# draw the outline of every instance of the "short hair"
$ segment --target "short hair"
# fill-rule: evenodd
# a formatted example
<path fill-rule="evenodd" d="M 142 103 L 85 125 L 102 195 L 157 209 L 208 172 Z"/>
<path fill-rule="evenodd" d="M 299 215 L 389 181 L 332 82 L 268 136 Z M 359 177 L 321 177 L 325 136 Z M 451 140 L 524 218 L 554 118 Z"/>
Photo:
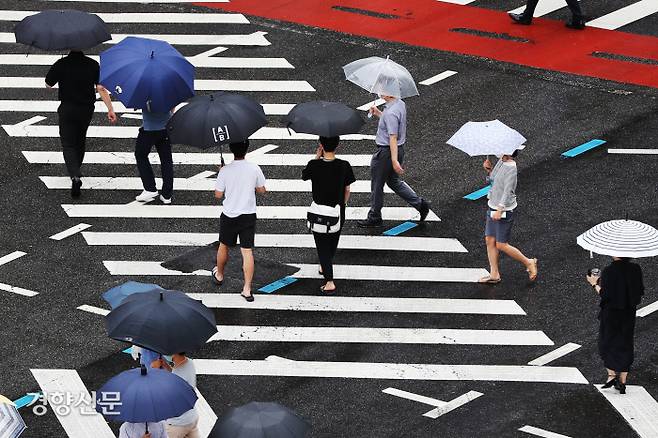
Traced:
<path fill-rule="evenodd" d="M 229 146 L 230 151 L 233 153 L 235 158 L 239 159 L 243 159 L 245 156 L 247 152 L 249 146 L 249 142 L 250 141 L 246 140 L 243 142 L 230 143 Z"/>
<path fill-rule="evenodd" d="M 324 151 L 329 152 L 334 152 L 337 147 L 339 144 L 340 138 L 339 136 L 329 137 L 324 137 L 320 136 L 319 141 L 320 143 L 323 147 Z"/>

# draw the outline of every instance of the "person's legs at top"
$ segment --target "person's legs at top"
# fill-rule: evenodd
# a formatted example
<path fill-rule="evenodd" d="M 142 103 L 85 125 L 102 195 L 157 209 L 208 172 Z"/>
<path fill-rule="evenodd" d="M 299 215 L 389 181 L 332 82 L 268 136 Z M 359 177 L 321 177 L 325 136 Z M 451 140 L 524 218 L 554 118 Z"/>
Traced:
<path fill-rule="evenodd" d="M 497 248 L 496 243 L 495 237 L 491 236 L 485 236 L 485 240 L 487 252 L 487 255 L 490 267 L 490 275 L 482 278 L 478 281 L 481 283 L 496 283 L 500 281 L 500 276 L 498 260 L 499 262 L 499 253 Z"/>
<path fill-rule="evenodd" d="M 244 283 L 243 290 L 241 294 L 246 300 L 250 302 L 254 300 L 251 290 L 255 267 L 253 249 L 255 240 L 256 218 L 256 214 L 246 214 L 239 216 L 239 235 L 241 251 L 243 262 L 243 267 Z"/>
<path fill-rule="evenodd" d="M 537 276 L 537 259 L 530 259 L 525 256 L 520 250 L 506 242 L 496 242 L 496 248 L 515 260 L 519 262 L 524 265 L 531 281 L 535 280 Z"/>
<path fill-rule="evenodd" d="M 160 197 L 163 203 L 167 204 L 171 203 L 173 191 L 174 170 L 171 144 L 166 130 L 158 131 L 157 138 L 155 142 L 156 149 L 160 159 L 163 184 Z"/>
<path fill-rule="evenodd" d="M 313 233 L 313 235 L 316 245 L 319 261 L 322 268 L 322 274 L 325 280 L 325 285 L 323 285 L 321 289 L 326 292 L 330 292 L 336 289 L 335 283 L 333 281 L 333 257 L 335 253 L 338 240 L 338 233 L 331 234 Z"/>
<path fill-rule="evenodd" d="M 253 252 L 253 248 L 241 248 L 241 252 L 243 261 L 243 267 L 244 283 L 243 290 L 241 294 L 245 297 L 252 297 L 251 285 L 253 278 L 255 267 Z"/>
<path fill-rule="evenodd" d="M 580 4 L 578 0 L 566 0 L 567 3 L 572 13 L 572 18 L 565 25 L 570 28 L 581 30 L 585 28 L 586 21 L 581 9 Z"/>
<path fill-rule="evenodd" d="M 227 263 L 229 259 L 229 247 L 221 242 L 218 248 L 217 254 L 216 265 L 216 270 L 213 274 L 218 282 L 222 283 L 224 276 L 224 270 Z"/>
<path fill-rule="evenodd" d="M 81 162 L 79 148 L 80 117 L 78 105 L 62 102 L 58 109 L 58 119 L 60 139 L 65 163 L 72 182 L 71 191 L 71 195 L 74 199 L 80 196 L 81 179 L 81 173 L 80 166 Z"/>
<path fill-rule="evenodd" d="M 510 17 L 512 18 L 515 23 L 521 24 L 528 25 L 532 23 L 532 19 L 537 5 L 539 0 L 528 0 L 524 12 L 520 13 L 509 13 Z"/>
<path fill-rule="evenodd" d="M 77 129 L 78 159 L 79 167 L 81 167 L 83 163 L 86 150 L 86 141 L 87 133 L 88 129 L 93 117 L 94 109 L 93 105 L 88 108 L 82 107 L 80 109 L 80 119 L 78 120 Z"/>
<path fill-rule="evenodd" d="M 390 152 L 387 154 L 388 148 L 382 147 L 378 147 L 378 149 L 372 157 L 370 166 L 371 176 L 371 203 L 369 212 L 366 220 L 359 221 L 357 224 L 362 227 L 375 226 L 382 226 L 382 221 L 381 210 L 383 206 L 384 195 L 383 188 L 389 172 L 393 171 L 390 159 Z"/>
<path fill-rule="evenodd" d="M 135 147 L 135 157 L 138 170 L 144 190 L 141 194 L 136 197 L 136 200 L 141 201 L 149 201 L 155 198 L 158 194 L 154 175 L 151 164 L 149 160 L 149 155 L 154 143 L 154 132 L 150 131 L 146 131 L 140 128 L 137 137 Z"/>

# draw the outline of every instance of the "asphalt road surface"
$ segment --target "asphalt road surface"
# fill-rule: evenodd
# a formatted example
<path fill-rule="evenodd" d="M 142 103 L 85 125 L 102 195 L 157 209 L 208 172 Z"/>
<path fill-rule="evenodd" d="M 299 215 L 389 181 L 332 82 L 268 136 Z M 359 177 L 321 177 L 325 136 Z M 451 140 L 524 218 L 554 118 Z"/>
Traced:
<path fill-rule="evenodd" d="M 128 280 L 157 283 L 166 288 L 200 294 L 216 313 L 220 337 L 192 355 L 197 360 L 199 390 L 216 416 L 252 400 L 277 401 L 294 409 L 312 423 L 312 437 L 475 437 L 567 436 L 572 437 L 657 437 L 658 357 L 656 346 L 658 311 L 638 318 L 629 398 L 648 414 L 632 425 L 595 386 L 606 379 L 597 348 L 598 298 L 583 279 L 588 268 L 606 266 L 610 259 L 590 254 L 576 245 L 576 236 L 602 221 L 629 217 L 658 227 L 656 153 L 609 153 L 609 149 L 652 149 L 658 144 L 658 86 L 648 84 L 658 77 L 658 12 L 645 0 L 645 15 L 625 25 L 618 12 L 635 1 L 582 0 L 587 16 L 624 24 L 601 37 L 600 53 L 613 41 L 625 41 L 623 59 L 588 65 L 559 62 L 559 51 L 537 59 L 525 46 L 520 54 L 497 40 L 524 32 L 543 51 L 542 26 L 549 26 L 564 45 L 564 59 L 601 28 L 575 32 L 555 21 L 569 18 L 566 7 L 547 13 L 528 29 L 504 23 L 505 13 L 523 2 L 477 0 L 465 6 L 431 1 L 335 2 L 344 20 L 315 21 L 318 11 L 300 1 L 264 3 L 248 0 L 212 4 L 215 10 L 187 3 L 4 1 L 0 13 L 0 33 L 12 33 L 16 12 L 72 7 L 93 12 L 142 14 L 130 22 L 126 16 L 106 15 L 112 34 L 169 35 L 178 50 L 197 62 L 197 79 L 208 80 L 200 94 L 215 89 L 238 89 L 268 106 L 269 127 L 282 128 L 286 106 L 309 100 L 334 100 L 359 108 L 374 98 L 345 80 L 341 66 L 365 56 L 388 56 L 407 67 L 418 83 L 452 70 L 419 88 L 420 96 L 407 99 L 409 121 L 405 180 L 431 204 L 435 219 L 394 237 L 383 237 L 380 232 L 418 217 L 399 197 L 386 194 L 386 206 L 393 208 L 383 230 L 363 230 L 348 220 L 337 257 L 339 294 L 334 298 L 321 297 L 319 278 L 303 278 L 271 294 L 258 294 L 252 306 L 239 299 L 240 279 L 236 265 L 220 291 L 203 275 L 163 275 L 159 264 L 215 241 L 219 222 L 202 207 L 216 205 L 211 190 L 218 157 L 179 146 L 173 207 L 130 204 L 141 189 L 131 157 L 134 147 L 129 128 L 140 126 L 138 119 L 125 117 L 113 128 L 99 111 L 92 122 L 82 198 L 71 201 L 57 133 L 56 93 L 41 86 L 48 58 L 0 39 L 0 147 L 3 152 L 0 168 L 0 257 L 19 251 L 26 254 L 0 265 L 0 377 L 0 392 L 13 400 L 45 388 L 38 370 L 69 370 L 92 392 L 112 376 L 135 365 L 121 343 L 106 338 L 101 292 Z M 473 283 L 488 266 L 483 239 L 485 200 L 463 199 L 486 184 L 480 158 L 471 158 L 444 143 L 464 122 L 499 119 L 527 136 L 527 148 L 519 155 L 519 209 L 511 243 L 539 261 L 539 280 L 531 285 L 523 268 L 504 257 L 501 263 L 503 282 L 493 287 Z M 299 181 L 303 164 L 316 147 L 313 140 L 290 139 L 274 130 L 251 142 L 271 189 L 257 201 L 268 208 L 259 218 L 257 257 L 268 262 L 256 267 L 260 283 L 279 280 L 279 263 L 302 265 L 298 278 L 313 276 L 317 259 L 302 219 L 279 218 L 310 203 L 310 194 Z M 494 18 L 485 35 L 473 36 L 466 49 L 455 50 L 450 40 L 399 30 L 399 20 L 380 17 L 398 9 L 413 21 L 437 8 L 433 19 L 463 28 L 466 16 L 481 24 L 481 15 Z M 350 207 L 368 207 L 369 155 L 375 150 L 372 139 L 343 141 L 338 153 L 351 160 L 362 189 L 353 194 Z M 28 426 L 25 437 L 84 437 L 51 410 L 39 417 L 29 407 L 20 410 Z M 641 308 L 658 301 L 656 260 L 640 259 L 647 289 Z M 571 342 L 580 347 L 541 366 L 527 363 Z M 571 159 L 561 158 L 562 152 L 597 138 L 607 143 Z M 83 223 L 86 229 L 56 241 L 50 237 Z M 188 24 L 183 16 L 158 14 L 193 12 L 204 18 Z M 362 133 L 371 136 L 377 127 L 371 120 Z M 363 32 L 353 30 L 354 20 L 363 20 Z M 217 47 L 228 49 L 215 55 L 202 53 Z M 544 435 L 525 425 L 562 435 Z M 422 22 L 427 35 L 434 21 Z"/>

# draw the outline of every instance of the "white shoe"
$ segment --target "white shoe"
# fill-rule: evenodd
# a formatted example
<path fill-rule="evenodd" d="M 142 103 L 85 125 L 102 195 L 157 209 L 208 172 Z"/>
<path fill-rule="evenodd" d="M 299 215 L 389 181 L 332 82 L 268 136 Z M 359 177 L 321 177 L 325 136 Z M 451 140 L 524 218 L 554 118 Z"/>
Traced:
<path fill-rule="evenodd" d="M 153 192 L 148 191 L 144 190 L 141 194 L 135 197 L 135 200 L 141 202 L 146 202 L 150 201 L 154 199 L 158 196 L 159 193 L 157 191 Z"/>
<path fill-rule="evenodd" d="M 160 201 L 164 204 L 168 205 L 172 203 L 171 198 L 164 198 L 161 194 L 160 196 Z"/>

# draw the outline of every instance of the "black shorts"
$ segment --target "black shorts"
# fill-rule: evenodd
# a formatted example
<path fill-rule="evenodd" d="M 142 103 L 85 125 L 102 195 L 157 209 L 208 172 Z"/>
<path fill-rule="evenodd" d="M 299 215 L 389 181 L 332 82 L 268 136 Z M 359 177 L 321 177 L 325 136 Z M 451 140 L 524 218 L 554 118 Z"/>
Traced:
<path fill-rule="evenodd" d="M 230 247 L 236 246 L 238 237 L 240 241 L 240 247 L 246 249 L 253 248 L 254 244 L 255 234 L 256 214 L 246 214 L 240 215 L 234 218 L 231 218 L 221 213 L 220 220 L 220 226 L 219 241 L 223 244 Z"/>

